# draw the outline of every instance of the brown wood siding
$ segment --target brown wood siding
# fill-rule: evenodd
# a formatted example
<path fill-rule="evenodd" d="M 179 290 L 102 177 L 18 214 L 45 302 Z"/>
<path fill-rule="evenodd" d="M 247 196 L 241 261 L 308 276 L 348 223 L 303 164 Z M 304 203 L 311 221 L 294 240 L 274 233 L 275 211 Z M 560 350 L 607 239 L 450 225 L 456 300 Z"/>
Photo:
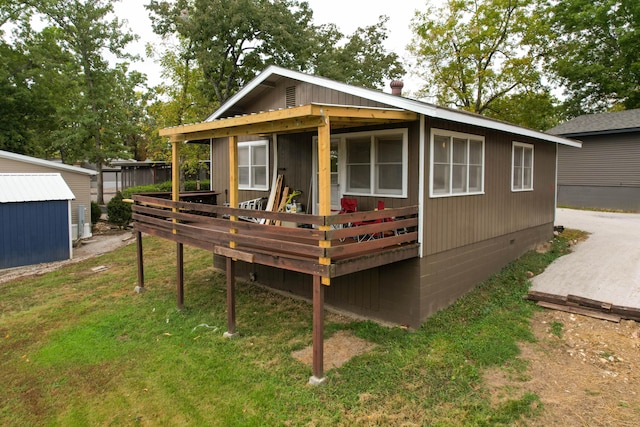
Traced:
<path fill-rule="evenodd" d="M 640 132 L 630 133 L 580 137 L 583 143 L 582 148 L 560 146 L 558 160 L 558 185 L 573 185 L 615 187 L 640 187 Z"/>
<path fill-rule="evenodd" d="M 420 322 L 424 320 L 439 310 L 445 308 L 494 273 L 529 250 L 533 249 L 539 243 L 547 240 L 553 236 L 553 222 L 520 231 L 503 235 L 446 251 L 427 256 L 421 259 Z"/>
<path fill-rule="evenodd" d="M 85 215 L 85 223 L 91 223 L 91 179 L 90 175 L 54 168 L 17 161 L 9 159 L 0 159 L 0 173 L 60 173 L 63 178 L 75 196 L 75 199 L 71 201 L 72 224 L 78 224 L 78 206 L 82 205 L 86 208 Z"/>
<path fill-rule="evenodd" d="M 259 98 L 254 99 L 250 106 L 242 108 L 244 113 L 249 113 L 281 109 L 286 107 L 286 89 L 293 86 L 296 88 L 295 105 L 305 105 L 311 103 L 321 103 L 375 107 L 384 107 L 386 105 L 363 98 L 342 92 L 295 80 L 286 78 L 282 78 L 276 83 L 275 87 L 262 90 Z"/>
<path fill-rule="evenodd" d="M 424 213 L 425 223 L 423 241 L 424 255 L 431 255 L 549 223 L 553 222 L 555 198 L 555 145 L 548 143 L 514 136 L 506 133 L 436 120 L 427 120 L 426 124 L 428 132 L 425 141 L 425 198 Z M 479 195 L 430 198 L 428 181 L 430 164 L 430 128 L 450 130 L 485 137 L 485 147 L 484 194 Z M 534 191 L 511 192 L 511 153 L 513 141 L 534 144 Z"/>

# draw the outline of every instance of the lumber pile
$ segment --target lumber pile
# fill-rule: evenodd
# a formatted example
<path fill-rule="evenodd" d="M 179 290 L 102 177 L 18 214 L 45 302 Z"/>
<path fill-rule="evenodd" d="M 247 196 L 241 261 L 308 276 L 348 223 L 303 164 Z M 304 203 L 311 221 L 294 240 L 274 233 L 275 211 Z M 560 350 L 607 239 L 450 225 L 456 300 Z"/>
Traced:
<path fill-rule="evenodd" d="M 564 296 L 535 291 L 530 291 L 525 298 L 533 301 L 537 301 L 537 305 L 547 308 L 556 310 L 569 312 L 614 322 L 618 322 L 622 319 L 640 321 L 640 308 L 628 307 L 613 304 L 574 295 L 568 295 Z"/>
<path fill-rule="evenodd" d="M 290 189 L 286 186 L 284 186 L 284 179 L 283 175 L 278 175 L 275 184 L 272 188 L 270 193 L 265 210 L 269 211 L 278 212 L 284 212 L 286 208 L 286 204 Z M 263 224 L 271 224 L 280 225 L 280 221 L 267 220 L 263 220 Z"/>

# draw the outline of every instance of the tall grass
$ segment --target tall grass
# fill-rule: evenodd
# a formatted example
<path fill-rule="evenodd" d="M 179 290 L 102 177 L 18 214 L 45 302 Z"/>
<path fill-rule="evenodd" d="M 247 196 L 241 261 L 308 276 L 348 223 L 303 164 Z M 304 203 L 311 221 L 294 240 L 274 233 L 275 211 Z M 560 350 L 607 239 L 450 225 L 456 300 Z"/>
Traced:
<path fill-rule="evenodd" d="M 319 388 L 306 385 L 311 369 L 294 359 L 290 353 L 311 344 L 311 307 L 304 302 L 280 296 L 253 285 L 240 283 L 237 292 L 237 315 L 240 338 L 229 340 L 222 337 L 226 325 L 225 278 L 211 268 L 211 253 L 185 247 L 185 310 L 177 311 L 175 301 L 174 245 L 156 238 L 144 238 L 147 293 L 136 294 L 135 246 L 131 246 L 42 276 L 14 281 L 3 285 L 0 300 L 0 348 L 3 382 L 0 392 L 0 424 L 12 426 L 37 425 L 205 425 L 218 426 L 241 425 L 508 425 L 535 414 L 541 409 L 537 397 L 531 394 L 493 406 L 482 382 L 483 369 L 513 363 L 518 354 L 517 341 L 534 340 L 528 323 L 535 306 L 521 298 L 528 291 L 527 270 L 537 273 L 567 249 L 562 240 L 555 240 L 551 251 L 545 254 L 531 253 L 514 262 L 446 310 L 437 313 L 416 331 L 383 327 L 371 322 L 339 322 L 328 316 L 326 334 L 345 329 L 378 345 L 374 349 L 327 373 L 328 382 Z M 107 265 L 105 272 L 93 273 L 91 267 Z"/>

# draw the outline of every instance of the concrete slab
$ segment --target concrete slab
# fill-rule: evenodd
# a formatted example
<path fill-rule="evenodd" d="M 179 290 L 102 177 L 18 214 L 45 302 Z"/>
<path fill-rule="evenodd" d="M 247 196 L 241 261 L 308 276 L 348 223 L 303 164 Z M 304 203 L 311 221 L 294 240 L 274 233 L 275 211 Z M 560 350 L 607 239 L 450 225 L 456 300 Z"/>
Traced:
<path fill-rule="evenodd" d="M 576 245 L 573 252 L 556 260 L 541 274 L 533 278 L 531 290 L 564 296 L 573 295 L 622 306 L 640 308 L 640 214 L 630 214 L 584 211 L 568 209 L 558 209 L 555 223 L 566 228 L 578 229 L 592 233 L 587 240 Z"/>

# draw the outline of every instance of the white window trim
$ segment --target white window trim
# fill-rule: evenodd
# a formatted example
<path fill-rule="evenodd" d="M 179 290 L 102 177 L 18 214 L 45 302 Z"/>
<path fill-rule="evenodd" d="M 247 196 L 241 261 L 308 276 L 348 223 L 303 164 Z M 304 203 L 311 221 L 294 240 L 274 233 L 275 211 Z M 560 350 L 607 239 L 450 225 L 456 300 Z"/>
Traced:
<path fill-rule="evenodd" d="M 512 150 L 511 173 L 511 192 L 519 192 L 534 191 L 534 165 L 535 161 L 534 156 L 535 152 L 534 149 L 534 145 L 530 144 L 513 141 L 512 144 Z M 531 149 L 532 156 L 531 157 L 531 184 L 530 188 L 514 188 L 514 182 L 515 156 L 515 147 L 522 147 L 526 149 Z M 523 161 L 523 170 L 521 178 L 521 182 L 522 182 L 524 186 L 524 158 Z"/>
<path fill-rule="evenodd" d="M 238 189 L 241 190 L 257 190 L 261 191 L 265 190 L 269 190 L 269 175 L 270 171 L 269 169 L 270 159 L 269 140 L 259 140 L 257 141 L 250 141 L 238 142 L 238 149 L 246 147 L 249 147 L 250 151 L 249 156 L 250 162 L 252 158 L 251 151 L 251 147 L 264 146 L 266 149 L 266 161 L 265 170 L 266 174 L 265 185 L 255 185 L 252 181 L 252 173 L 253 165 L 250 165 L 249 175 L 250 183 L 249 185 L 241 185 L 239 182 Z"/>
<path fill-rule="evenodd" d="M 408 128 L 399 128 L 397 129 L 391 129 L 375 131 L 367 131 L 335 135 L 335 137 L 340 139 L 339 144 L 339 165 L 340 188 L 344 189 L 343 195 L 352 196 L 378 197 L 393 198 L 407 198 L 408 186 Z M 387 135 L 402 135 L 402 188 L 400 194 L 393 194 L 381 192 L 376 192 L 375 184 L 376 180 L 376 149 L 370 150 L 370 174 L 371 192 L 367 192 L 349 191 L 347 184 L 347 153 L 346 140 L 350 138 L 365 136 L 369 135 L 372 147 L 375 145 L 375 137 Z"/>
<path fill-rule="evenodd" d="M 486 164 L 485 159 L 485 136 L 470 134 L 434 128 L 432 128 L 430 134 L 429 177 L 429 194 L 430 198 L 455 197 L 485 194 L 484 190 L 485 180 L 485 168 Z M 434 190 L 433 186 L 434 180 L 434 141 L 436 134 L 441 136 L 454 137 L 465 139 L 470 139 L 482 141 L 482 163 L 481 186 L 481 190 L 478 191 L 459 193 L 434 194 Z M 449 182 L 452 183 L 453 167 L 449 167 Z M 468 169 L 468 159 L 467 161 L 467 171 Z M 469 187 L 467 181 L 467 190 Z M 451 163 L 453 160 L 451 156 Z"/>

